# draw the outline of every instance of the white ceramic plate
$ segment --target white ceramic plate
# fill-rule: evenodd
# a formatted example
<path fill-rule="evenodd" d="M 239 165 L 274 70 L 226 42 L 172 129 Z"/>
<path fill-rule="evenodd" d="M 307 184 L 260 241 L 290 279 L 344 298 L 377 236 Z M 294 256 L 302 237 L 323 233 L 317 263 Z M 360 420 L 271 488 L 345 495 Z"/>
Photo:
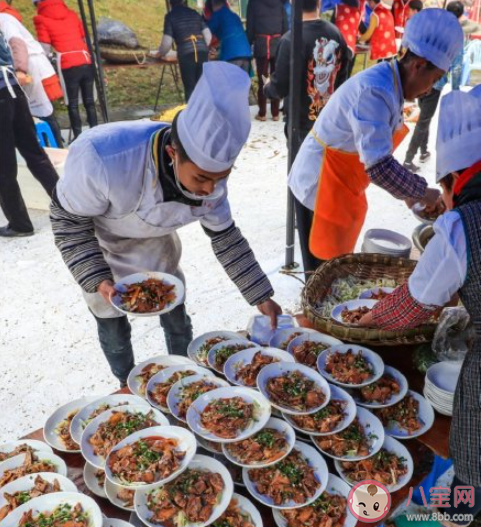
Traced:
<path fill-rule="evenodd" d="M 269 402 L 261 394 L 254 390 L 240 387 L 230 387 L 226 388 L 219 388 L 206 393 L 199 397 L 190 407 L 187 412 L 187 423 L 194 433 L 201 436 L 206 439 L 222 443 L 227 443 L 240 441 L 253 435 L 263 428 L 269 420 L 271 413 L 271 408 Z M 236 437 L 231 439 L 222 438 L 215 435 L 204 428 L 201 423 L 201 415 L 207 405 L 215 400 L 225 398 L 232 398 L 235 397 L 241 397 L 247 404 L 254 404 L 255 410 L 253 419 L 246 429 L 240 431 Z"/>
<path fill-rule="evenodd" d="M 227 444 L 223 444 L 222 447 L 223 453 L 229 461 L 244 468 L 263 468 L 274 464 L 285 458 L 292 450 L 296 441 L 296 435 L 292 427 L 285 421 L 281 419 L 271 417 L 264 428 L 264 429 L 269 428 L 280 432 L 285 438 L 287 442 L 287 446 L 282 456 L 274 461 L 249 464 L 243 463 L 236 458 L 230 451 L 231 446 L 235 445 L 235 443 Z"/>
<path fill-rule="evenodd" d="M 168 425 L 166 426 L 159 426 L 148 428 L 132 434 L 122 441 L 115 447 L 111 451 L 106 460 L 105 469 L 107 479 L 116 485 L 126 488 L 132 489 L 143 488 L 151 489 L 162 485 L 174 479 L 185 470 L 196 453 L 197 445 L 194 435 L 188 430 L 184 428 Z M 136 482 L 130 482 L 122 481 L 119 477 L 114 475 L 110 468 L 109 460 L 113 453 L 124 447 L 136 442 L 141 439 L 150 437 L 159 437 L 177 440 L 178 444 L 177 450 L 185 452 L 185 456 L 180 463 L 178 469 L 173 472 L 162 480 L 158 480 L 151 484 Z"/>
<path fill-rule="evenodd" d="M 100 485 L 96 477 L 96 473 L 101 470 L 86 462 L 84 466 L 83 472 L 85 485 L 87 486 L 88 490 L 98 497 L 106 499 L 107 497 L 104 485 Z"/>
<path fill-rule="evenodd" d="M 225 461 L 228 462 L 223 455 L 222 444 L 217 442 L 207 440 L 200 436 L 194 434 L 198 443 L 199 447 L 208 452 L 217 456 L 222 456 Z"/>
<path fill-rule="evenodd" d="M 357 408 L 353 398 L 346 391 L 335 385 L 330 385 L 330 390 L 331 394 L 330 399 L 330 403 L 334 400 L 347 402 L 345 409 L 345 416 L 343 420 L 339 422 L 335 428 L 329 432 L 315 432 L 303 429 L 294 421 L 294 416 L 287 414 L 282 414 L 284 419 L 295 429 L 304 434 L 311 436 L 324 436 L 339 433 L 352 423 L 356 416 Z"/>
<path fill-rule="evenodd" d="M 111 304 L 121 313 L 135 317 L 150 317 L 165 314 L 171 311 L 176 307 L 183 303 L 185 298 L 185 287 L 181 280 L 173 275 L 161 272 L 142 272 L 129 275 L 117 281 L 114 287 L 121 294 L 127 290 L 127 286 L 150 279 L 156 279 L 161 280 L 168 285 L 174 285 L 175 300 L 168 304 L 164 309 L 145 313 L 139 313 L 130 311 L 123 306 L 120 294 L 117 294 L 111 297 Z"/>
<path fill-rule="evenodd" d="M 79 411 L 85 406 L 99 397 L 82 397 L 59 407 L 47 420 L 44 426 L 44 430 L 43 432 L 45 440 L 52 448 L 62 452 L 69 453 L 80 452 L 80 446 L 74 450 L 70 450 L 66 449 L 57 432 L 58 427 L 72 412 Z"/>
<path fill-rule="evenodd" d="M 105 485 L 105 492 L 108 500 L 115 506 L 123 510 L 130 511 L 134 511 L 136 506 L 132 505 L 131 507 L 126 506 L 125 502 L 118 496 L 119 492 L 128 490 L 135 494 L 135 489 L 126 489 L 120 486 L 115 484 L 106 478 Z M 135 499 L 133 496 L 133 500 Z"/>
<path fill-rule="evenodd" d="M 382 447 L 385 435 L 383 426 L 380 420 L 373 414 L 364 408 L 358 407 L 357 410 L 357 418 L 365 433 L 365 434 L 371 442 L 369 452 L 366 456 L 353 455 L 337 456 L 320 447 L 319 443 L 328 439 L 328 435 L 324 437 L 310 436 L 315 446 L 324 454 L 329 457 L 343 461 L 358 461 L 369 458 L 379 451 Z"/>
<path fill-rule="evenodd" d="M 48 452 L 53 453 L 53 449 L 46 443 L 42 441 L 36 440 L 16 440 L 11 442 L 5 443 L 0 446 L 0 453 L 10 454 L 17 448 L 23 445 L 27 445 L 32 448 L 36 452 Z"/>
<path fill-rule="evenodd" d="M 273 407 L 284 413 L 295 415 L 303 415 L 315 413 L 328 404 L 330 397 L 330 388 L 327 382 L 318 372 L 313 369 L 301 364 L 289 362 L 281 362 L 268 365 L 262 369 L 257 378 L 257 387 L 267 400 L 271 403 Z M 282 406 L 277 403 L 272 401 L 267 389 L 267 383 L 272 378 L 278 377 L 291 372 L 299 372 L 306 377 L 314 382 L 317 388 L 321 390 L 325 396 L 323 403 L 318 406 L 306 411 L 300 411 L 286 406 Z"/>
<path fill-rule="evenodd" d="M 316 332 L 312 334 L 304 334 L 297 337 L 291 341 L 288 347 L 288 352 L 294 357 L 296 362 L 300 362 L 295 357 L 294 350 L 297 346 L 299 346 L 305 342 L 312 342 L 319 343 L 325 346 L 327 350 L 330 347 L 343 344 L 343 342 L 333 337 Z M 318 368 L 316 363 L 313 365 L 305 364 L 314 369 Z"/>
<path fill-rule="evenodd" d="M 384 374 L 384 364 L 382 358 L 376 353 L 370 349 L 355 345 L 345 344 L 346 345 L 335 346 L 323 352 L 319 355 L 317 364 L 319 373 L 329 382 L 345 388 L 359 388 L 370 384 L 378 380 Z M 365 382 L 358 384 L 349 384 L 340 382 L 334 378 L 331 374 L 326 371 L 327 360 L 330 354 L 334 354 L 337 352 L 344 354 L 348 353 L 350 351 L 356 354 L 362 351 L 362 355 L 371 366 L 372 368 L 372 375 Z"/>
<path fill-rule="evenodd" d="M 399 393 L 392 395 L 385 403 L 375 402 L 367 402 L 363 400 L 359 389 L 353 390 L 350 392 L 356 403 L 360 406 L 370 409 L 376 409 L 383 408 L 394 405 L 401 401 L 405 397 L 408 390 L 408 382 L 405 376 L 398 370 L 385 364 L 383 376 L 388 374 L 398 382 L 400 389 Z M 369 389 L 369 384 L 365 389 Z"/>
<path fill-rule="evenodd" d="M 385 485 L 389 491 L 392 493 L 400 489 L 409 483 L 411 480 L 414 468 L 412 456 L 404 445 L 392 437 L 386 436 L 382 445 L 385 450 L 398 456 L 399 457 L 404 458 L 407 466 L 407 473 L 398 480 L 396 484 L 390 485 Z M 354 483 L 347 477 L 340 461 L 335 459 L 335 467 L 342 479 L 352 486 Z"/>
<path fill-rule="evenodd" d="M 56 468 L 55 473 L 67 476 L 67 468 L 66 464 L 64 460 L 58 456 L 50 452 L 43 451 L 37 453 L 37 457 L 38 457 L 40 461 L 50 462 Z M 11 470 L 21 467 L 24 463 L 26 455 L 24 454 L 20 454 L 8 459 L 0 464 L 0 480 L 4 473 Z"/>
<path fill-rule="evenodd" d="M 307 328 L 295 327 L 290 328 L 284 328 L 275 330 L 275 331 L 269 342 L 269 346 L 279 349 L 283 350 L 283 344 L 285 347 L 285 351 L 287 351 L 288 343 L 287 341 L 291 338 L 293 334 L 297 334 L 301 335 L 306 334 L 315 334 L 319 333 L 315 330 Z"/>
<path fill-rule="evenodd" d="M 225 511 L 233 495 L 233 481 L 226 467 L 219 461 L 210 457 L 201 455 L 196 455 L 189 465 L 189 469 L 195 469 L 207 471 L 220 474 L 224 482 L 224 489 L 219 501 L 214 508 L 212 514 L 206 522 L 202 523 L 185 523 L 182 527 L 205 527 L 209 525 L 219 518 Z M 150 491 L 145 489 L 141 489 L 136 492 L 135 501 L 135 509 L 138 516 L 147 527 L 161 527 L 161 524 L 154 524 L 149 521 L 152 515 L 147 506 L 147 499 L 149 494 L 156 491 Z"/>
<path fill-rule="evenodd" d="M 331 318 L 340 324 L 347 326 L 355 327 L 357 324 L 349 324 L 343 321 L 341 314 L 346 309 L 351 310 L 355 310 L 364 307 L 371 309 L 375 306 L 377 302 L 376 300 L 360 299 L 353 300 L 347 301 L 337 305 L 332 309 L 331 314 Z"/>
<path fill-rule="evenodd" d="M 383 292 L 387 294 L 390 294 L 396 289 L 392 287 L 376 287 L 364 291 L 359 295 L 359 299 L 374 300 L 376 300 L 372 298 L 373 293 L 375 295 L 382 291 Z"/>
<path fill-rule="evenodd" d="M 229 346 L 243 346 L 243 350 L 250 349 L 255 349 L 258 351 L 262 349 L 262 347 L 250 341 L 246 341 L 245 339 L 241 338 L 237 338 L 235 339 L 231 339 L 217 344 L 210 349 L 207 358 L 207 362 L 209 367 L 213 370 L 219 374 L 224 375 L 224 366 L 221 370 L 216 364 L 216 360 L 217 352 L 223 348 Z"/>
<path fill-rule="evenodd" d="M 118 519 L 110 518 L 103 518 L 103 527 L 134 527 L 134 525 L 126 521 Z"/>
<path fill-rule="evenodd" d="M 447 396 L 451 397 L 454 395 L 462 364 L 461 362 L 446 362 L 440 362 L 433 365 L 427 370 L 426 379 L 430 381 L 438 391 Z"/>
<path fill-rule="evenodd" d="M 95 454 L 92 446 L 89 441 L 90 437 L 95 433 L 101 424 L 107 422 L 113 413 L 117 412 L 140 413 L 146 415 L 152 412 L 153 418 L 161 427 L 169 424 L 168 419 L 160 412 L 156 409 L 143 405 L 139 406 L 127 405 L 124 406 L 113 408 L 101 414 L 92 421 L 89 424 L 82 435 L 81 444 L 82 455 L 87 462 L 96 467 L 103 470 L 105 467 L 105 458 L 102 457 Z"/>
<path fill-rule="evenodd" d="M 293 357 L 286 351 L 273 348 L 253 348 L 240 351 L 229 358 L 224 365 L 224 373 L 227 380 L 231 383 L 235 385 L 248 387 L 236 379 L 238 370 L 247 365 L 252 363 L 254 355 L 260 351 L 265 355 L 273 357 L 282 362 L 295 362 Z M 252 386 L 251 388 L 257 389 L 257 386 Z"/>
<path fill-rule="evenodd" d="M 208 366 L 208 353 L 213 346 L 207 347 L 205 345 L 208 340 L 215 338 L 223 338 L 224 341 L 241 338 L 239 334 L 231 331 L 216 331 L 208 332 L 197 337 L 189 344 L 187 351 L 188 357 L 201 366 Z M 247 342 L 250 342 L 246 339 Z"/>
<path fill-rule="evenodd" d="M 328 479 L 328 471 L 326 463 L 322 456 L 311 446 L 307 443 L 296 441 L 294 449 L 298 451 L 311 467 L 313 467 L 315 476 L 320 485 L 313 496 L 304 503 L 298 504 L 291 500 L 281 505 L 275 505 L 272 499 L 264 494 L 260 494 L 257 490 L 257 485 L 250 479 L 249 472 L 251 469 L 243 468 L 243 479 L 249 493 L 259 502 L 273 509 L 292 509 L 306 506 L 315 501 L 324 491 L 326 487 Z M 264 470 L 276 470 L 274 465 Z"/>
<path fill-rule="evenodd" d="M 263 527 L 263 521 L 260 513 L 253 503 L 247 498 L 240 494 L 234 493 L 232 499 L 237 501 L 237 505 L 241 512 L 249 516 L 251 521 L 249 522 L 255 527 Z"/>

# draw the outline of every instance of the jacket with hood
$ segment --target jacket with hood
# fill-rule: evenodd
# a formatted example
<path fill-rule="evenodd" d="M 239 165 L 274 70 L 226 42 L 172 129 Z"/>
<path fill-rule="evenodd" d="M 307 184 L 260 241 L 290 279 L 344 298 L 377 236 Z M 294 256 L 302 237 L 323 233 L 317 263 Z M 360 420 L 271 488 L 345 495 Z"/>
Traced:
<path fill-rule="evenodd" d="M 63 70 L 92 63 L 85 41 L 85 34 L 81 20 L 75 12 L 67 7 L 63 0 L 41 0 L 37 5 L 37 14 L 34 18 L 34 22 L 39 42 L 50 45 L 61 55 L 60 63 Z"/>
<path fill-rule="evenodd" d="M 0 0 L 0 13 L 8 14 L 14 17 L 20 22 L 22 22 L 22 16 L 16 9 L 11 6 L 6 2 L 2 0 L 1 2 Z"/>
<path fill-rule="evenodd" d="M 271 59 L 275 58 L 278 44 L 282 35 L 288 30 L 287 16 L 282 0 L 249 0 L 247 10 L 247 18 L 246 29 L 249 42 L 254 45 L 254 58 L 267 58 Z"/>

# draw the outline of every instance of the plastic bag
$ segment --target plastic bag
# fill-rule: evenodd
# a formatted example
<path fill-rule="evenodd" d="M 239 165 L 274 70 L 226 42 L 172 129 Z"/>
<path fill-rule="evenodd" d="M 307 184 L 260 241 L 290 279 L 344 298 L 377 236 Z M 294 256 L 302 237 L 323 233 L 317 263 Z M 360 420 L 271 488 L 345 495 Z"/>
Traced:
<path fill-rule="evenodd" d="M 140 47 L 139 42 L 134 32 L 122 22 L 104 17 L 100 17 L 97 27 L 99 40 L 99 44 L 111 45 L 115 45 L 131 49 L 136 49 Z"/>
<path fill-rule="evenodd" d="M 257 315 L 250 319 L 247 330 L 250 337 L 250 340 L 262 346 L 268 346 L 274 332 L 271 328 L 271 322 L 269 316 Z M 296 327 L 297 325 L 294 318 L 289 315 L 279 315 L 277 321 L 277 328 L 287 328 Z"/>
<path fill-rule="evenodd" d="M 471 347 L 474 336 L 474 329 L 470 323 L 470 317 L 465 308 L 459 307 L 450 307 L 443 310 L 441 314 L 436 332 L 433 339 L 432 348 L 437 358 L 441 361 L 456 361 L 463 360 L 465 356 Z"/>

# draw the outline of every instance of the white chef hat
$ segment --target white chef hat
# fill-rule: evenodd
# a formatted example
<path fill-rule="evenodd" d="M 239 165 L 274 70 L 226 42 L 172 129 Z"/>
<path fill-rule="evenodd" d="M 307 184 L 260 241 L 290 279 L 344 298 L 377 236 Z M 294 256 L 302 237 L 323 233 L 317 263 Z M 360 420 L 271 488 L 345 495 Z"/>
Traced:
<path fill-rule="evenodd" d="M 177 122 L 179 138 L 188 156 L 196 165 L 209 172 L 222 172 L 231 168 L 247 139 L 251 128 L 251 120 L 248 101 L 250 82 L 249 75 L 237 66 L 221 61 L 217 61 L 204 64 L 203 74 L 190 98 L 186 109 L 180 113 Z"/>
<path fill-rule="evenodd" d="M 463 48 L 463 32 L 460 24 L 455 15 L 443 9 L 433 8 L 428 8 L 421 11 L 413 16 L 406 25 L 402 41 L 402 47 L 408 49 L 413 53 L 427 60 L 442 70 L 448 71 L 453 61 Z"/>
<path fill-rule="evenodd" d="M 450 92 L 441 99 L 437 136 L 436 155 L 436 181 L 438 182 L 451 172 L 468 168 L 481 159 L 481 84 L 469 91 L 465 92 L 457 90 Z"/>

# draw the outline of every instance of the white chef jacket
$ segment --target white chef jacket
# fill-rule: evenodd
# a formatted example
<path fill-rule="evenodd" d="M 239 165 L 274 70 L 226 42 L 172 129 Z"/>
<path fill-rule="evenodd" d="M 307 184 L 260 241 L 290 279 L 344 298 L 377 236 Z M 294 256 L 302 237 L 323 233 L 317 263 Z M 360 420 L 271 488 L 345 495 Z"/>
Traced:
<path fill-rule="evenodd" d="M 433 306 L 444 306 L 450 301 L 454 294 L 458 292 L 464 283 L 467 275 L 467 249 L 466 238 L 462 221 L 458 212 L 452 211 L 446 213 L 439 218 L 434 225 L 435 235 L 428 244 L 413 273 L 409 279 L 408 285 L 411 296 L 422 304 Z"/>
<path fill-rule="evenodd" d="M 368 168 L 374 165 L 393 152 L 392 135 L 403 123 L 403 111 L 404 99 L 398 65 L 394 62 L 394 77 L 391 63 L 383 62 L 350 78 L 334 93 L 314 124 L 313 133 L 309 134 L 303 143 L 289 174 L 288 184 L 295 197 L 309 209 L 314 210 L 323 155 L 323 148 L 316 139 L 314 134 L 329 146 L 347 152 L 358 152 L 362 163 Z"/>

